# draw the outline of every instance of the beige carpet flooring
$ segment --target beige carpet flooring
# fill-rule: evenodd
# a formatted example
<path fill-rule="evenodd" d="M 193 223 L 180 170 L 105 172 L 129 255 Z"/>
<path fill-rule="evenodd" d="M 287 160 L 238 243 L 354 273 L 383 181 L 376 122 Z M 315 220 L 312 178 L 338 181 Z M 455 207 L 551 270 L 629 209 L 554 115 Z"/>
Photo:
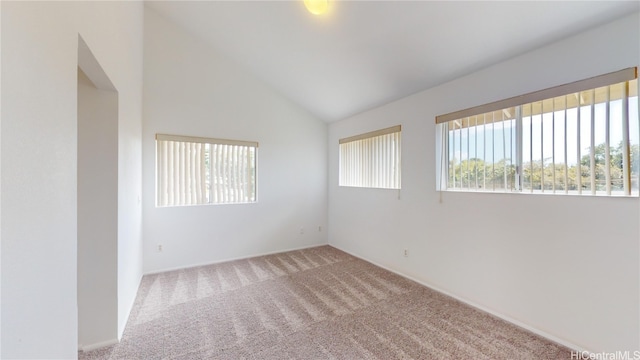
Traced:
<path fill-rule="evenodd" d="M 144 276 L 121 343 L 110 347 L 78 355 L 81 359 L 382 359 L 570 359 L 570 350 L 430 289 L 328 246 Z"/>

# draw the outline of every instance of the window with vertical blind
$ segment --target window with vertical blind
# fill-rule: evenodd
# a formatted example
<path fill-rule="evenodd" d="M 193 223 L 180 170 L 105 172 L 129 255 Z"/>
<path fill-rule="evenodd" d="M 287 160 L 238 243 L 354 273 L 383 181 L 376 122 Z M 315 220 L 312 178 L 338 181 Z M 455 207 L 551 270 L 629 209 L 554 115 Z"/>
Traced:
<path fill-rule="evenodd" d="M 401 189 L 401 125 L 396 126 L 339 140 L 339 186 L 393 189 Z"/>
<path fill-rule="evenodd" d="M 254 142 L 158 134 L 156 134 L 156 141 L 156 205 L 160 207 L 209 204 L 221 204 L 250 203 L 256 201 L 256 171 L 258 142 Z"/>
<path fill-rule="evenodd" d="M 638 196 L 640 130 L 638 114 L 638 93 L 637 68 L 634 67 L 572 83 L 449 114 L 435 117 L 441 133 L 440 190 L 484 191 L 592 195 Z"/>

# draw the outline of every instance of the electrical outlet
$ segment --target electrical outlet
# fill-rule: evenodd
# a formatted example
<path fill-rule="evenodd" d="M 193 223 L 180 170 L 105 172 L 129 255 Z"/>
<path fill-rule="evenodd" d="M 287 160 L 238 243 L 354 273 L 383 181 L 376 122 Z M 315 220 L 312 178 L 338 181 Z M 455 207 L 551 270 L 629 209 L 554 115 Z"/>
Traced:
<path fill-rule="evenodd" d="M 318 226 L 318 232 L 321 232 L 322 230 L 322 226 Z"/>
<path fill-rule="evenodd" d="M 300 230 L 300 234 L 304 234 L 304 227 L 301 227 Z"/>
<path fill-rule="evenodd" d="M 403 255 L 405 256 L 403 257 L 408 257 L 408 249 L 404 249 Z"/>
<path fill-rule="evenodd" d="M 157 252 L 162 252 L 163 250 L 163 245 L 159 244 L 157 246 Z"/>

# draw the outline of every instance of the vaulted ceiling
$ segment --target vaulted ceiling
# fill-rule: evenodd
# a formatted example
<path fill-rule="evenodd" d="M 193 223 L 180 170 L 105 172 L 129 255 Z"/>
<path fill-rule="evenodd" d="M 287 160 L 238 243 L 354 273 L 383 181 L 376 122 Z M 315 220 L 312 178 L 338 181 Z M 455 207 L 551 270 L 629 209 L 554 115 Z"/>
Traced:
<path fill-rule="evenodd" d="M 278 91 L 322 120 L 329 122 L 338 120 L 454 79 L 560 39 L 640 10 L 640 1 L 359 1 L 330 1 L 330 12 L 322 16 L 311 15 L 300 1 L 147 1 L 146 5 L 208 43 L 216 50 L 238 63 Z"/>

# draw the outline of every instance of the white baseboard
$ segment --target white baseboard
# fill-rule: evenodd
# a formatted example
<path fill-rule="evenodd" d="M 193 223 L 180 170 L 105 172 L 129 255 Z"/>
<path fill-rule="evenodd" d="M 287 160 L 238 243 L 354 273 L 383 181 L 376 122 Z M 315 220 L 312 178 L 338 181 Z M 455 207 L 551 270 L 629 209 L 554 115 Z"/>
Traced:
<path fill-rule="evenodd" d="M 246 256 L 225 259 L 211 262 L 200 263 L 183 266 L 162 269 L 160 270 L 155 270 L 148 272 L 144 273 L 144 275 L 149 275 L 162 273 L 172 271 L 178 270 L 182 270 L 196 267 L 212 265 L 234 261 L 239 260 L 247 259 L 262 256 L 271 255 L 293 251 L 308 249 L 318 247 L 330 245 L 327 243 L 322 244 L 317 244 L 294 248 L 292 248 L 263 253 L 259 253 Z"/>
<path fill-rule="evenodd" d="M 80 351 L 85 352 L 91 351 L 94 350 L 113 345 L 114 345 L 120 342 L 119 341 L 116 337 L 116 339 L 113 339 L 93 344 L 87 345 L 79 345 L 78 347 Z"/>
<path fill-rule="evenodd" d="M 583 348 L 565 340 L 505 315 L 497 312 L 484 306 L 451 293 L 438 287 L 407 275 L 393 269 L 387 267 L 343 249 L 333 244 L 328 245 L 348 254 L 398 275 L 438 292 L 451 297 L 468 305 L 499 318 L 524 329 L 570 349 L 579 353 L 584 352 L 592 353 L 592 351 Z"/>

